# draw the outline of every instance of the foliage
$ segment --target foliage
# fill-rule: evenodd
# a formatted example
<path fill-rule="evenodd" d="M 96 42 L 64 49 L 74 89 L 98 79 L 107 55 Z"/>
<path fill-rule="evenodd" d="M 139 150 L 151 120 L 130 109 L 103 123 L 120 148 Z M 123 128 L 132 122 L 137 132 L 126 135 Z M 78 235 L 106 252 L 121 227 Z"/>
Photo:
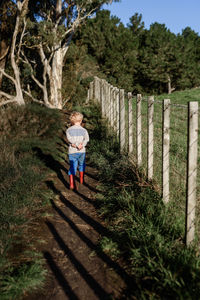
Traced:
<path fill-rule="evenodd" d="M 141 14 L 135 13 L 130 19 L 130 23 L 125 27 L 117 17 L 110 16 L 110 12 L 105 10 L 97 13 L 96 18 L 89 20 L 86 25 L 82 27 L 75 39 L 81 41 L 82 45 L 86 45 L 88 54 L 94 57 L 98 64 L 99 70 L 103 72 L 111 84 L 135 93 L 156 94 L 160 94 L 169 90 L 169 82 L 172 88 L 177 90 L 199 86 L 199 49 L 200 37 L 192 29 L 188 27 L 183 30 L 182 34 L 174 35 L 164 24 L 160 24 L 156 22 L 150 26 L 149 30 L 145 29 Z"/>
<path fill-rule="evenodd" d="M 110 15 L 108 10 L 99 10 L 102 4 L 108 2 L 107 0 L 89 1 L 76 1 L 72 3 L 62 0 L 62 8 L 58 7 L 59 1 L 35 1 L 29 0 L 29 9 L 27 15 L 27 26 L 23 39 L 22 48 L 18 48 L 23 27 L 22 23 L 16 43 L 17 49 L 22 49 L 24 54 L 18 62 L 21 76 L 21 86 L 30 100 L 30 92 L 34 99 L 45 101 L 47 106 L 55 105 L 56 86 L 59 98 L 62 92 L 61 104 L 74 101 L 80 103 L 79 99 L 85 97 L 88 85 L 95 75 L 107 79 L 110 83 L 133 93 L 158 94 L 189 88 L 200 86 L 200 53 L 199 48 L 200 36 L 187 26 L 180 34 L 175 35 L 163 24 L 153 23 L 147 31 L 141 14 L 137 13 L 130 17 L 129 23 L 125 26 L 121 23 L 119 18 Z M 13 84 L 9 78 L 4 76 L 2 86 L 3 91 L 13 95 Z M 6 45 L 9 45 L 11 34 L 7 34 L 8 29 L 12 31 L 10 24 L 6 27 L 7 21 L 0 24 L 5 36 L 7 36 Z M 61 86 L 55 83 L 53 73 L 63 65 L 63 69 L 59 71 Z M 12 77 L 12 72 L 9 60 L 6 62 L 6 73 Z M 16 10 L 16 5 L 12 4 L 12 18 Z M 63 62 L 57 65 L 57 53 Z M 78 12 L 80 3 L 85 8 Z M 86 17 L 94 13 L 96 13 L 95 17 L 91 18 Z"/>
<path fill-rule="evenodd" d="M 44 280 L 46 271 L 44 270 L 42 257 L 32 251 L 33 245 L 33 237 L 31 231 L 32 226 L 36 226 L 40 219 L 40 214 L 42 214 L 45 206 L 48 202 L 50 197 L 47 192 L 44 183 L 48 170 L 44 162 L 38 156 L 38 148 L 45 153 L 52 152 L 54 156 L 59 155 L 55 150 L 58 132 L 62 128 L 58 111 L 43 108 L 37 105 L 28 105 L 25 107 L 9 107 L 0 111 L 0 176 L 1 180 L 0 185 L 0 282 L 0 289 L 1 299 L 18 299 L 26 291 L 31 291 L 36 288 L 41 287 Z"/>

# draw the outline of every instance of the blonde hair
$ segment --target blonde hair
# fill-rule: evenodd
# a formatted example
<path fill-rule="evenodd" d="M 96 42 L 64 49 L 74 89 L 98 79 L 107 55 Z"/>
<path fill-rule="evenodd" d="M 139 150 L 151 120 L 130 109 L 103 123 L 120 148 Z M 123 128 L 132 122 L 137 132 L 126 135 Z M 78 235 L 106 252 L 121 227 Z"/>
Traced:
<path fill-rule="evenodd" d="M 83 115 L 79 112 L 75 111 L 71 113 L 70 118 L 71 123 L 73 124 L 77 122 L 81 122 L 83 119 Z"/>

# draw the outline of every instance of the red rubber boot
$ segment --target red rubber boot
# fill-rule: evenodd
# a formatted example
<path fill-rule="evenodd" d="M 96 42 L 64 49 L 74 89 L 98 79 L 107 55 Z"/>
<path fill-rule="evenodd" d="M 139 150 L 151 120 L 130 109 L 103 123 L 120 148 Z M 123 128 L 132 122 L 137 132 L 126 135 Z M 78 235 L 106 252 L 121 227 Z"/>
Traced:
<path fill-rule="evenodd" d="M 74 189 L 74 179 L 73 175 L 70 175 L 69 180 L 70 178 L 70 189 Z"/>
<path fill-rule="evenodd" d="M 84 178 L 84 172 L 79 172 L 79 175 L 80 183 L 83 184 Z"/>

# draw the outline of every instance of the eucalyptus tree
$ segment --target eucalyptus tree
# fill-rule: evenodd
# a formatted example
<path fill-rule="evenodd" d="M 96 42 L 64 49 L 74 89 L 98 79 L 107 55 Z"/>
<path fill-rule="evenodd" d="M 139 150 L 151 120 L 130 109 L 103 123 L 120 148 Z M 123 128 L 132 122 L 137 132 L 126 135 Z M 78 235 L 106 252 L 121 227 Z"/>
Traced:
<path fill-rule="evenodd" d="M 11 40 L 10 53 L 11 66 L 12 68 L 13 74 L 10 74 L 3 69 L 5 68 L 0 67 L 0 74 L 4 76 L 11 81 L 15 88 L 15 93 L 13 94 L 9 94 L 1 90 L 0 91 L 0 95 L 2 98 L 0 104 L 0 106 L 13 102 L 15 102 L 19 105 L 23 105 L 25 104 L 21 83 L 20 70 L 19 65 L 20 55 L 22 44 L 23 31 L 22 29 L 22 34 L 20 34 L 19 40 L 17 40 L 19 34 L 22 21 L 24 21 L 27 13 L 28 7 L 28 1 L 30 0 L 24 0 L 22 1 L 19 0 L 15 1 L 11 1 L 13 5 L 15 5 L 16 12 L 14 29 L 13 32 Z"/>
<path fill-rule="evenodd" d="M 14 27 L 13 22 L 14 24 L 14 19 L 16 12 L 16 7 L 15 5 L 12 1 L 2 0 L 0 2 L 0 38 L 1 36 L 0 43 L 0 69 L 6 70 L 5 69 L 6 63 L 8 56 L 11 43 L 11 39 L 10 37 L 12 33 Z M 0 89 L 2 84 L 3 74 L 4 73 L 0 72 Z"/>
<path fill-rule="evenodd" d="M 42 80 L 38 79 L 36 70 L 38 66 L 35 66 L 35 60 L 31 61 L 24 50 L 23 55 L 23 62 L 28 65 L 31 73 L 31 76 L 34 81 L 41 89 L 43 93 L 43 101 L 49 107 L 62 109 L 68 99 L 63 99 L 62 94 L 63 64 L 72 39 L 75 33 L 82 23 L 97 12 L 103 4 L 115 2 L 120 0 L 48 0 L 44 1 L 30 1 L 30 5 L 34 6 L 35 16 L 34 21 L 30 21 L 26 24 L 29 29 L 29 35 L 26 35 L 26 47 L 37 51 L 40 62 L 40 69 L 42 67 Z M 31 97 L 34 101 L 34 99 L 30 89 L 24 92 Z"/>
<path fill-rule="evenodd" d="M 62 75 L 64 60 L 72 39 L 75 33 L 82 23 L 97 12 L 103 4 L 115 2 L 120 0 L 41 0 L 37 1 L 33 0 L 16 0 L 11 2 L 16 6 L 16 20 L 13 32 L 10 53 L 11 63 L 13 74 L 12 76 L 2 68 L 0 68 L 0 73 L 12 82 L 15 87 L 15 95 L 10 95 L 4 91 L 0 91 L 1 100 L 0 105 L 4 105 L 8 103 L 15 102 L 21 105 L 25 103 L 24 98 L 24 94 L 28 95 L 32 100 L 44 104 L 49 107 L 62 109 L 67 99 L 62 98 Z M 29 74 L 34 85 L 31 87 L 30 83 L 25 86 L 22 76 L 23 68 Z M 43 96 L 43 100 L 36 98 L 33 90 L 35 84 L 42 92 Z M 22 69 L 19 68 L 23 65 Z M 29 20 L 27 17 L 29 14 Z"/>

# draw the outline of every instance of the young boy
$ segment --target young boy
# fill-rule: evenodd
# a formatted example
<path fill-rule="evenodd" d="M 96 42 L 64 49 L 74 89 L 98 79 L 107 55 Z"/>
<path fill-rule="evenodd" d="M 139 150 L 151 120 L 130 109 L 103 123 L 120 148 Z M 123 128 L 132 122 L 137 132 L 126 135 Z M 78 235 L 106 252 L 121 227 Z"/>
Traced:
<path fill-rule="evenodd" d="M 85 148 L 89 140 L 89 136 L 87 130 L 81 126 L 81 124 L 83 120 L 83 115 L 80 113 L 75 111 L 70 115 L 70 119 L 72 126 L 67 129 L 66 134 L 69 144 L 68 153 L 70 165 L 70 169 L 69 169 L 68 173 L 70 180 L 70 189 L 74 189 L 74 177 L 76 174 L 77 168 L 79 168 L 79 174 L 80 182 L 82 185 L 85 169 L 85 156 L 86 148 Z"/>

